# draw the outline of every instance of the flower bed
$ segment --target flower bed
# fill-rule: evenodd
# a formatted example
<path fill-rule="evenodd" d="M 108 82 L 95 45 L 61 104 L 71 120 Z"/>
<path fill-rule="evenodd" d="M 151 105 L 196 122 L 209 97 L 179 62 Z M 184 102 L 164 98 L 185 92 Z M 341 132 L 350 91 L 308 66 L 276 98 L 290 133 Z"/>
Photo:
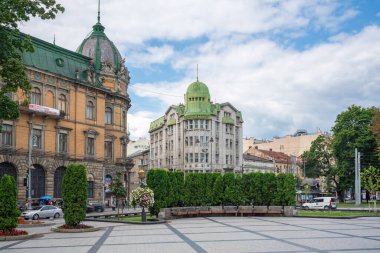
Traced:
<path fill-rule="evenodd" d="M 17 224 L 27 225 L 34 224 L 43 224 L 45 223 L 38 220 L 34 220 L 28 221 L 21 217 L 20 216 L 17 220 Z"/>
<path fill-rule="evenodd" d="M 11 230 L 0 230 L 0 236 L 13 236 L 28 235 L 28 232 L 23 230 L 13 229 Z"/>
<path fill-rule="evenodd" d="M 58 228 L 63 229 L 86 229 L 93 228 L 93 226 L 89 226 L 84 224 L 80 224 L 76 226 L 72 226 L 64 224 L 64 225 L 59 226 Z"/>
<path fill-rule="evenodd" d="M 76 226 L 70 226 L 65 224 L 57 227 L 52 227 L 51 230 L 55 232 L 68 233 L 76 233 L 91 232 L 98 231 L 102 229 L 102 228 L 90 226 L 84 224 L 80 224 Z"/>

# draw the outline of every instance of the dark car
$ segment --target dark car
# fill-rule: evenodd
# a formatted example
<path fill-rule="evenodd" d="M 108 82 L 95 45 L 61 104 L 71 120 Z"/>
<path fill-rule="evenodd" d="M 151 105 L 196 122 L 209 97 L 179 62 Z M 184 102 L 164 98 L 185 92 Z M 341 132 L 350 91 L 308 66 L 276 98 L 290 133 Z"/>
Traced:
<path fill-rule="evenodd" d="M 94 207 L 94 211 L 99 212 L 103 212 L 104 210 L 104 208 L 101 204 L 97 203 L 91 203 L 93 204 L 89 204 Z"/>
<path fill-rule="evenodd" d="M 95 211 L 95 207 L 89 204 L 88 203 L 86 210 L 87 213 L 94 212 Z"/>

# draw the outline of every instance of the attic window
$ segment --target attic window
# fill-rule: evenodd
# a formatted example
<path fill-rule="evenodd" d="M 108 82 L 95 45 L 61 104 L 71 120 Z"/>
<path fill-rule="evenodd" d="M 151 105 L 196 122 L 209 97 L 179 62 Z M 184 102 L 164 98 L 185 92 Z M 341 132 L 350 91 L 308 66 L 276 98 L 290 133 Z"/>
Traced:
<path fill-rule="evenodd" d="M 62 67 L 64 66 L 64 60 L 62 58 L 58 58 L 54 61 L 56 61 L 57 66 Z"/>

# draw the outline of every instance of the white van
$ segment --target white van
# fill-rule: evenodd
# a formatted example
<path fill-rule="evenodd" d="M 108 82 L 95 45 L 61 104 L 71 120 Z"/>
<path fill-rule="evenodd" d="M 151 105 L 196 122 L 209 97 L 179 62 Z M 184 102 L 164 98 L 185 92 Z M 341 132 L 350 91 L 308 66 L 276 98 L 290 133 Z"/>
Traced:
<path fill-rule="evenodd" d="M 308 203 L 304 203 L 302 206 L 302 208 L 306 210 L 311 209 L 322 209 L 327 210 L 332 209 L 336 209 L 336 202 L 335 197 L 316 197 L 318 198 L 314 198 L 312 202 Z"/>

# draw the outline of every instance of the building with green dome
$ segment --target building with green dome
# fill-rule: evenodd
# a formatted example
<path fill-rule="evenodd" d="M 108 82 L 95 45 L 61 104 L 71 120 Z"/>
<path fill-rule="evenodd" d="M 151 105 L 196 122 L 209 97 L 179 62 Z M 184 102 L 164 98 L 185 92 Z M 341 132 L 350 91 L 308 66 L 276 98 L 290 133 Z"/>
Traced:
<path fill-rule="evenodd" d="M 91 32 L 78 47 L 77 52 L 71 51 L 54 44 L 32 37 L 34 52 L 24 52 L 21 56 L 26 69 L 32 88 L 30 96 L 16 92 L 8 94 L 10 98 L 18 102 L 20 106 L 21 116 L 15 121 L 5 120 L 0 121 L 2 128 L 0 136 L 0 178 L 5 174 L 12 175 L 16 181 L 18 189 L 18 202 L 24 202 L 27 198 L 36 203 L 41 196 L 50 196 L 59 200 L 62 196 L 62 180 L 68 165 L 75 163 L 85 164 L 87 170 L 88 190 L 88 198 L 92 201 L 112 200 L 109 187 L 118 170 L 126 173 L 122 178 L 127 181 L 127 171 L 131 170 L 133 165 L 127 157 L 127 146 L 129 139 L 127 128 L 127 113 L 131 103 L 128 93 L 129 75 L 124 60 L 112 41 L 106 35 L 98 14 L 98 19 Z M 30 171 L 30 184 L 27 178 Z"/>
<path fill-rule="evenodd" d="M 241 166 L 242 162 L 242 129 L 243 121 L 241 112 L 229 103 L 213 103 L 207 85 L 197 80 L 188 86 L 185 96 L 185 104 L 173 105 L 168 108 L 165 115 L 151 122 L 149 131 L 150 135 L 150 168 L 166 168 L 170 170 L 179 170 L 187 172 L 218 172 L 233 171 Z"/>

